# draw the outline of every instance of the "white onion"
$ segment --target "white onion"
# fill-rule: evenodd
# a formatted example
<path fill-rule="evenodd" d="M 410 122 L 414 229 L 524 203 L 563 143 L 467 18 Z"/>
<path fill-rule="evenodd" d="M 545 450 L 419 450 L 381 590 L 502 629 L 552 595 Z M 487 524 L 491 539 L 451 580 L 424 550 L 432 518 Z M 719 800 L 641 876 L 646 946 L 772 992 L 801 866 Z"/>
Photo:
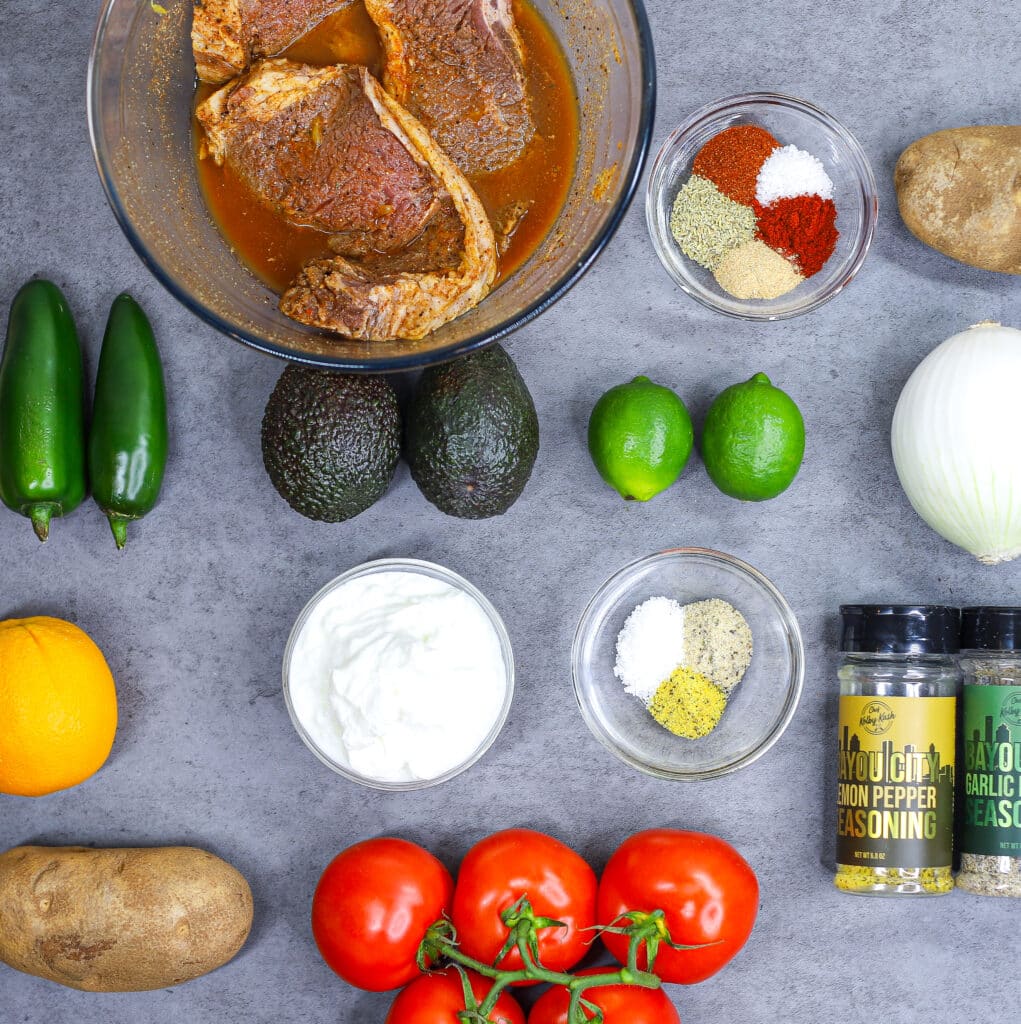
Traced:
<path fill-rule="evenodd" d="M 894 462 L 902 486 L 915 511 L 941 536 L 975 555 L 984 564 L 1006 562 L 1021 554 L 1021 331 L 986 321 L 945 340 L 918 365 L 902 391 L 894 414 L 891 437 Z"/>

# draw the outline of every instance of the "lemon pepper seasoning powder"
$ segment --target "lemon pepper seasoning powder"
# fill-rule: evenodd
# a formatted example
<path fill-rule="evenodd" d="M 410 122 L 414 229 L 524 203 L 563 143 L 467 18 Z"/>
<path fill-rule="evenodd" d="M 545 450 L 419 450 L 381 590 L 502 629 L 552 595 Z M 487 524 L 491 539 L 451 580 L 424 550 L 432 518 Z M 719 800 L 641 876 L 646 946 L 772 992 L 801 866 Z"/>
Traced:
<path fill-rule="evenodd" d="M 681 666 L 674 670 L 670 677 L 660 684 L 649 705 L 649 711 L 657 722 L 672 733 L 683 738 L 696 739 L 705 736 L 717 726 L 726 706 L 726 695 L 708 677 L 689 668 Z"/>

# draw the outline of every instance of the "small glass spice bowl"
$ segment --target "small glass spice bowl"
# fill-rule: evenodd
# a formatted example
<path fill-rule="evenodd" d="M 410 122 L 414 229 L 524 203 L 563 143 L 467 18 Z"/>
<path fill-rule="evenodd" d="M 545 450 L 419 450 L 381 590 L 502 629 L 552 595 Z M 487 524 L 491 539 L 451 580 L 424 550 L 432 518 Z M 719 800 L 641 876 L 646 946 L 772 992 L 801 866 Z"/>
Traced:
<path fill-rule="evenodd" d="M 656 553 L 626 565 L 600 587 L 583 613 L 575 636 L 572 657 L 575 691 L 585 721 L 594 736 L 623 762 L 648 774 L 668 780 L 695 781 L 726 775 L 755 761 L 775 744 L 793 717 L 800 698 L 804 674 L 804 648 L 798 623 L 790 606 L 769 580 L 751 566 L 728 554 L 701 548 L 677 548 Z M 693 741 L 673 735 L 654 720 L 641 699 L 627 692 L 614 673 L 617 637 L 627 617 L 636 606 L 656 595 L 672 598 L 682 605 L 715 597 L 731 603 L 745 617 L 753 634 L 753 655 L 747 673 L 731 694 L 719 725 L 706 736 Z"/>
<path fill-rule="evenodd" d="M 674 281 L 693 298 L 709 308 L 734 317 L 754 321 L 786 319 L 814 310 L 835 296 L 854 278 L 864 261 L 872 240 L 878 215 L 878 199 L 875 179 L 869 162 L 859 143 L 841 123 L 807 101 L 776 93 L 763 92 L 739 95 L 716 101 L 697 110 L 670 135 L 653 164 L 646 200 L 647 226 L 659 258 Z M 677 194 L 691 175 L 694 158 L 706 143 L 724 129 L 740 124 L 755 124 L 771 132 L 782 145 L 794 145 L 819 159 L 833 182 L 839 236 L 834 253 L 820 270 L 784 295 L 771 300 L 739 299 L 727 294 L 710 271 L 683 255 L 670 230 L 670 217 Z"/>

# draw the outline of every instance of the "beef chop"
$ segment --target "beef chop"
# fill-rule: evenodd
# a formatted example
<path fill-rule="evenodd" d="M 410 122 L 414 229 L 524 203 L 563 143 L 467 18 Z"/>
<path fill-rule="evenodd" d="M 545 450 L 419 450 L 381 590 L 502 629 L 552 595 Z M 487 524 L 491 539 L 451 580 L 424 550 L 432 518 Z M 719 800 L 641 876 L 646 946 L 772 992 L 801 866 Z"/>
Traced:
<path fill-rule="evenodd" d="M 347 256 L 401 250 L 418 237 L 448 196 L 425 158 L 384 124 L 366 90 L 367 71 L 347 64 L 318 69 L 275 58 L 258 64 L 252 71 L 217 92 L 198 108 L 197 117 L 205 130 L 208 152 L 220 164 L 226 160 L 255 193 L 292 223 L 332 233 L 332 249 Z"/>
<path fill-rule="evenodd" d="M 214 84 L 221 84 L 244 72 L 254 60 L 280 53 L 330 15 L 351 5 L 356 0 L 197 0 L 193 13 L 192 44 L 199 79 Z"/>
<path fill-rule="evenodd" d="M 229 161 L 263 198 L 298 223 L 308 223 L 332 233 L 329 246 L 337 255 L 311 261 L 281 299 L 280 309 L 295 320 L 361 340 L 418 339 L 479 303 L 489 291 L 496 274 L 496 242 L 483 206 L 465 178 L 418 121 L 385 92 L 364 67 L 341 65 L 319 69 L 278 59 L 257 64 L 249 74 L 210 97 L 197 111 L 212 157 Z"/>
<path fill-rule="evenodd" d="M 477 305 L 488 293 L 497 272 L 496 241 L 483 205 L 461 172 L 433 140 L 425 128 L 365 73 L 382 122 L 406 140 L 406 144 L 426 159 L 447 192 L 457 218 L 442 206 L 438 215 L 412 247 L 393 259 L 375 256 L 360 262 L 340 256 L 312 261 L 281 299 L 281 311 L 300 322 L 336 331 L 352 338 L 371 341 L 395 339 L 417 340 Z"/>
<path fill-rule="evenodd" d="M 494 171 L 515 161 L 535 132 L 523 72 L 523 49 L 508 0 L 364 0 L 368 12 L 380 30 L 386 58 L 384 82 L 389 93 L 424 124 L 438 144 L 466 175 Z"/>

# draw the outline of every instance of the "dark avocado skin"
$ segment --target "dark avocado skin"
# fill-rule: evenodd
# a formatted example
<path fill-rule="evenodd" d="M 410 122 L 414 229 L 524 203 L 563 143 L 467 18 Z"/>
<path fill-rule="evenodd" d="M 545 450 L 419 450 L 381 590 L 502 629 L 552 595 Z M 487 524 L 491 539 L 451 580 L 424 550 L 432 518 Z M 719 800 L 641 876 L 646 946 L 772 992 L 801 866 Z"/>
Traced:
<path fill-rule="evenodd" d="M 387 492 L 400 456 L 401 420 L 396 393 L 386 378 L 337 374 L 292 364 L 285 369 L 269 399 L 262 423 L 263 462 L 276 489 L 294 510 L 311 519 L 326 522 L 343 522 L 366 510 Z"/>
<path fill-rule="evenodd" d="M 479 519 L 504 514 L 520 496 L 531 474 L 539 448 L 539 424 L 533 400 L 513 361 L 500 345 L 424 371 L 406 412 L 405 451 L 412 475 L 425 497 L 443 512 L 460 518 Z"/>

